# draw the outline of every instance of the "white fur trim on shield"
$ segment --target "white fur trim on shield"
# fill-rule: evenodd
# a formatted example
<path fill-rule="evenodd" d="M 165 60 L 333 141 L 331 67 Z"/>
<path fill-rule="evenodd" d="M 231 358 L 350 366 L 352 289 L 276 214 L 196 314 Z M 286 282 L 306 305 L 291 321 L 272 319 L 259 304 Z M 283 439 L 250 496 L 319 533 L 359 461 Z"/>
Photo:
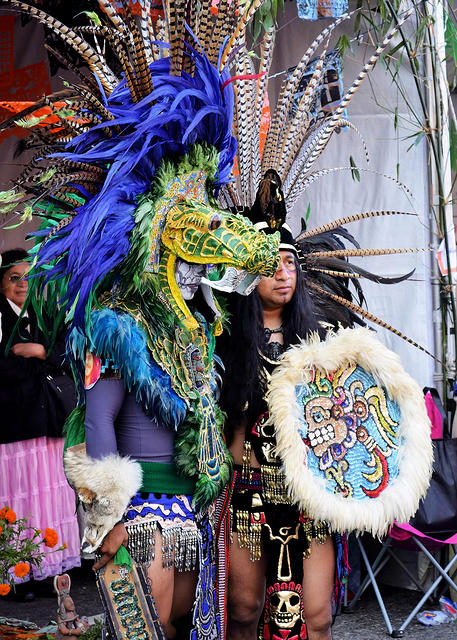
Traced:
<path fill-rule="evenodd" d="M 286 484 L 291 498 L 312 518 L 326 521 L 335 531 L 368 531 L 375 535 L 383 535 L 394 521 L 405 522 L 415 514 L 421 497 L 426 493 L 431 475 L 433 455 L 429 421 L 422 392 L 419 386 L 402 368 L 399 357 L 388 349 L 365 328 L 352 329 L 342 329 L 331 335 L 322 343 L 317 336 L 289 349 L 272 375 L 267 398 L 271 421 L 275 426 L 277 445 L 276 450 L 283 463 Z M 300 424 L 299 417 L 303 412 L 296 399 L 295 386 L 310 381 L 309 373 L 314 367 L 330 372 L 337 370 L 345 362 L 359 365 L 373 376 L 377 382 L 400 407 L 402 417 L 396 436 L 404 439 L 399 454 L 399 473 L 377 498 L 357 500 L 326 491 L 323 479 L 315 476 L 307 466 L 307 448 L 299 433 Z"/>
<path fill-rule="evenodd" d="M 86 526 L 82 542 L 83 550 L 88 553 L 95 551 L 100 545 L 106 535 L 121 518 L 131 498 L 140 489 L 142 481 L 142 470 L 140 465 L 126 457 L 122 457 L 118 455 L 109 455 L 97 460 L 92 458 L 81 451 L 73 451 L 69 448 L 64 455 L 64 467 L 68 482 L 75 489 L 85 508 Z"/>

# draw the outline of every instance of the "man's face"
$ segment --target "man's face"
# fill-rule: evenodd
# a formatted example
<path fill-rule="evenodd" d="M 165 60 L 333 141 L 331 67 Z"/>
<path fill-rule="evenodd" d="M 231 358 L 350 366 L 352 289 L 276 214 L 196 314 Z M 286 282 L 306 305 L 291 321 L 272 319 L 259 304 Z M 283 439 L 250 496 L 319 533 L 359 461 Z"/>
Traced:
<path fill-rule="evenodd" d="M 279 250 L 280 262 L 277 271 L 273 277 L 264 277 L 257 286 L 257 290 L 262 302 L 264 309 L 274 309 L 285 305 L 292 299 L 296 286 L 296 264 L 293 252 L 289 251 Z"/>
<path fill-rule="evenodd" d="M 206 269 L 206 264 L 199 264 L 189 263 L 179 259 L 176 261 L 175 274 L 175 278 L 182 295 L 183 299 L 187 301 L 193 298 L 201 282 L 202 277 L 205 275 Z"/>

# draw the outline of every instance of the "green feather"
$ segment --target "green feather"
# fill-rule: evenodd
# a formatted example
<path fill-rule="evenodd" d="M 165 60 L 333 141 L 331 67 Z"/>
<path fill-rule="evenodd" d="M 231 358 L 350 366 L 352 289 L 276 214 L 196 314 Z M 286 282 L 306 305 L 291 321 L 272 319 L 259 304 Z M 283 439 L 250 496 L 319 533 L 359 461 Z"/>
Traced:
<path fill-rule="evenodd" d="M 77 406 L 68 417 L 64 425 L 65 443 L 65 449 L 85 442 L 85 428 L 84 423 L 86 410 L 85 405 L 81 406 Z"/>

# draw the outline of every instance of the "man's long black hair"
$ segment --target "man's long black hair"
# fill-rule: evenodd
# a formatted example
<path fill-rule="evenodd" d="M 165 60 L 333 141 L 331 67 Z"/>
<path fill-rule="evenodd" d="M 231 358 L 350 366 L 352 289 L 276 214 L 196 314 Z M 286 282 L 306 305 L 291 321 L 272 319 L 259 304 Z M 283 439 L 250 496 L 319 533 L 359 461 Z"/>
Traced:
<path fill-rule="evenodd" d="M 230 442 L 234 427 L 245 419 L 252 424 L 265 409 L 264 396 L 266 390 L 265 361 L 261 354 L 266 344 L 262 302 L 256 290 L 248 296 L 234 294 L 229 297 L 228 305 L 230 325 L 218 341 L 217 352 L 221 358 L 225 367 L 224 379 L 220 400 L 221 407 L 227 414 L 227 437 Z M 313 304 L 305 284 L 305 277 L 295 257 L 297 271 L 296 288 L 291 301 L 284 306 L 282 317 L 283 339 L 286 348 L 307 337 L 310 333 L 319 329 Z"/>

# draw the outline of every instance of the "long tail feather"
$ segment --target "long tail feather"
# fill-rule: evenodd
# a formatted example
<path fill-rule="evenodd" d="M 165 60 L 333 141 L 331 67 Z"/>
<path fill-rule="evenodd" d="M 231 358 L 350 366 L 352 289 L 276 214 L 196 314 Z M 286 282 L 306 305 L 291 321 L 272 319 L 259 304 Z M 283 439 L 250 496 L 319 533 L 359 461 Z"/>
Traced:
<path fill-rule="evenodd" d="M 321 32 L 311 44 L 305 52 L 298 64 L 290 76 L 284 81 L 279 94 L 277 106 L 270 129 L 267 136 L 265 147 L 265 157 L 268 159 L 267 164 L 271 161 L 271 155 L 273 151 L 277 146 L 281 130 L 285 121 L 286 116 L 290 109 L 303 74 L 313 55 L 322 42 L 330 36 L 335 27 L 348 18 L 351 14 L 344 14 Z M 273 165 L 262 165 L 263 167 L 268 168 Z"/>
<path fill-rule="evenodd" d="M 313 282 L 308 282 L 307 285 L 318 293 L 331 299 L 356 314 L 360 314 L 363 318 L 372 322 L 388 330 L 425 353 L 444 366 L 440 360 L 430 352 L 419 344 L 401 332 L 373 314 L 367 311 L 358 305 L 340 296 L 331 293 Z"/>
<path fill-rule="evenodd" d="M 303 172 L 307 172 L 312 165 L 317 159 L 325 148 L 334 130 L 338 125 L 339 121 L 342 117 L 345 110 L 360 87 L 362 83 L 376 63 L 384 50 L 396 34 L 399 28 L 410 16 L 414 9 L 409 9 L 403 16 L 399 22 L 386 36 L 360 72 L 350 88 L 342 99 L 339 105 L 328 120 L 324 129 L 316 141 L 311 152 L 307 162 L 303 168 Z"/>
<path fill-rule="evenodd" d="M 416 253 L 424 252 L 430 250 L 427 248 L 400 248 L 396 249 L 342 249 L 330 251 L 322 251 L 314 252 L 312 255 L 317 258 L 332 257 L 362 257 L 399 254 Z"/>
<path fill-rule="evenodd" d="M 356 279 L 365 278 L 380 284 L 396 284 L 410 278 L 414 271 L 414 269 L 410 272 L 402 276 L 394 277 L 386 277 L 371 273 L 364 270 L 358 269 L 357 272 L 353 271 L 342 271 L 307 265 L 307 269 L 335 277 L 342 278 L 351 278 Z"/>
<path fill-rule="evenodd" d="M 297 152 L 300 148 L 307 132 L 309 121 L 309 110 L 311 105 L 315 99 L 316 94 L 322 81 L 325 70 L 325 59 L 327 52 L 327 47 L 325 47 L 305 90 L 300 100 L 296 113 L 282 135 L 282 143 L 277 148 L 273 156 L 273 167 L 279 166 L 278 171 L 283 180 L 290 168 Z"/>
<path fill-rule="evenodd" d="M 252 168 L 253 174 L 253 183 L 254 191 L 258 186 L 262 177 L 260 151 L 260 132 L 265 95 L 268 83 L 268 75 L 272 64 L 274 47 L 276 30 L 272 28 L 266 31 L 261 45 L 259 73 L 264 74 L 257 82 L 255 98 L 255 110 L 254 133 L 252 141 L 253 146 L 252 151 L 253 164 Z"/>
<path fill-rule="evenodd" d="M 93 48 L 90 44 L 83 39 L 73 30 L 43 11 L 17 0 L 4 0 L 5 3 L 38 20 L 56 34 L 82 57 L 87 63 L 89 67 L 99 78 L 105 89 L 111 92 L 117 83 L 117 79 L 106 63 Z M 9 6 L 5 6 L 4 9 L 9 9 Z"/>
<path fill-rule="evenodd" d="M 222 54 L 220 64 L 220 71 L 224 68 L 228 58 L 239 41 L 242 37 L 247 26 L 254 14 L 266 0 L 254 0 L 250 3 L 247 3 L 244 11 L 238 23 L 234 32 L 227 43 Z"/>
<path fill-rule="evenodd" d="M 395 183 L 397 187 L 403 191 L 410 197 L 414 197 L 412 192 L 409 187 L 394 177 L 376 170 L 365 167 L 351 166 L 345 167 L 337 167 L 321 169 L 307 175 L 299 170 L 295 171 L 295 183 L 290 181 L 284 191 L 289 207 L 292 208 L 298 197 L 315 181 L 331 173 L 344 171 L 361 172 L 379 176 L 385 179 Z"/>
<path fill-rule="evenodd" d="M 326 232 L 336 229 L 336 228 L 349 223 L 373 217 L 396 215 L 404 215 L 415 216 L 416 214 L 408 212 L 385 210 L 381 210 L 379 211 L 375 211 L 365 212 L 344 217 L 316 228 L 305 231 L 299 234 L 296 239 L 297 242 L 317 235 Z"/>

